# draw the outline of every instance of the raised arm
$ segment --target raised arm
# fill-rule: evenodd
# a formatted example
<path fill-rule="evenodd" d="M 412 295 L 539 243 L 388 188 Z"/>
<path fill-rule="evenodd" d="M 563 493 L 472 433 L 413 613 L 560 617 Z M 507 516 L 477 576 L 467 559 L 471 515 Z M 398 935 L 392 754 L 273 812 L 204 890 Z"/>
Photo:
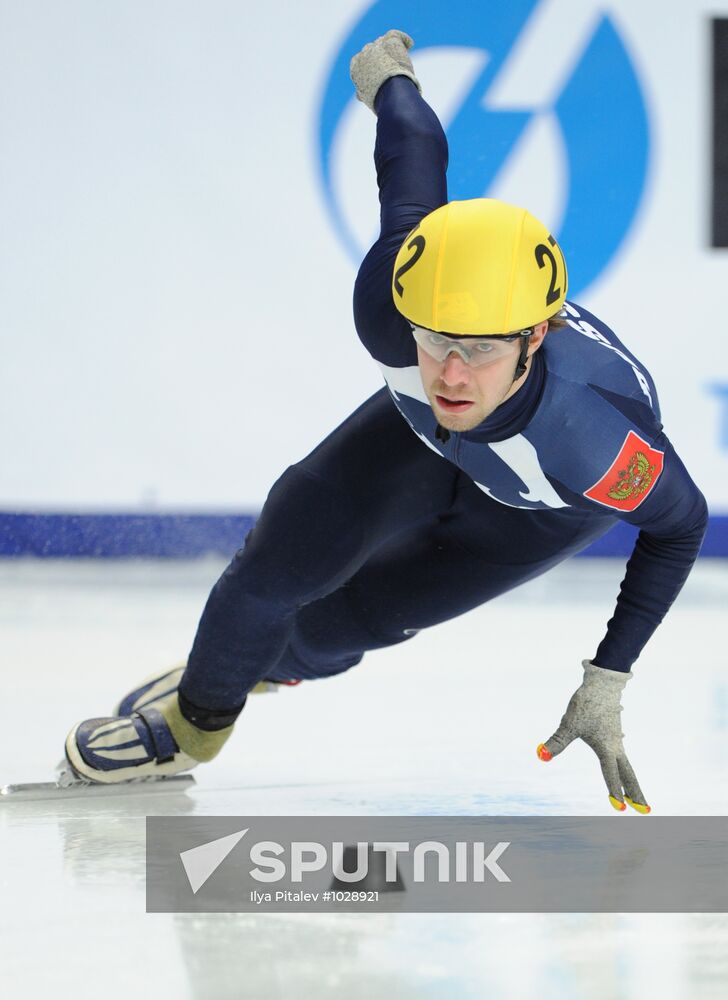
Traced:
<path fill-rule="evenodd" d="M 361 265 L 354 291 L 354 313 L 358 333 L 367 350 L 380 362 L 397 367 L 416 364 L 416 350 L 408 325 L 393 305 L 391 290 L 394 259 L 405 237 L 425 215 L 446 202 L 447 141 L 437 117 L 422 97 L 408 53 L 413 41 L 402 32 L 391 31 L 364 48 L 352 61 L 351 72 L 358 96 L 378 117 L 374 157 L 381 209 L 380 218 L 380 235 Z"/>

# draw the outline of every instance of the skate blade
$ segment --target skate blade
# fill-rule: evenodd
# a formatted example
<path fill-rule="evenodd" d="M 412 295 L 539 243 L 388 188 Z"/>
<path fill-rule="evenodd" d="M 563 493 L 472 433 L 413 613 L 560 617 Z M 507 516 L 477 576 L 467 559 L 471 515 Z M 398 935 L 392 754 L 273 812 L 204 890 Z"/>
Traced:
<path fill-rule="evenodd" d="M 196 783 L 194 776 L 186 774 L 136 779 L 111 784 L 93 783 L 76 778 L 68 772 L 62 772 L 56 781 L 50 782 L 10 784 L 0 787 L 0 801 L 27 801 L 53 798 L 117 796 L 126 796 L 151 793 L 155 794 L 172 792 L 178 794 L 188 790 Z"/>

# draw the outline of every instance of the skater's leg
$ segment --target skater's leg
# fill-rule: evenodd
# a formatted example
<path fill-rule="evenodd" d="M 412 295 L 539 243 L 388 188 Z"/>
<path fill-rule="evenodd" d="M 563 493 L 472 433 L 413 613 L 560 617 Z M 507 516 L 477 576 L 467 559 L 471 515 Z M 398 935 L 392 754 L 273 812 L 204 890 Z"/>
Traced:
<path fill-rule="evenodd" d="M 273 487 L 257 525 L 209 597 L 179 689 L 125 716 L 87 720 L 73 728 L 66 741 L 66 756 L 76 773 L 91 780 L 108 782 L 178 772 L 215 756 L 229 735 L 249 691 L 262 677 L 270 677 L 288 644 L 298 609 L 338 589 L 379 547 L 416 524 L 432 521 L 453 503 L 457 471 L 421 443 L 398 414 L 385 390 L 368 401 L 301 463 L 290 468 Z"/>

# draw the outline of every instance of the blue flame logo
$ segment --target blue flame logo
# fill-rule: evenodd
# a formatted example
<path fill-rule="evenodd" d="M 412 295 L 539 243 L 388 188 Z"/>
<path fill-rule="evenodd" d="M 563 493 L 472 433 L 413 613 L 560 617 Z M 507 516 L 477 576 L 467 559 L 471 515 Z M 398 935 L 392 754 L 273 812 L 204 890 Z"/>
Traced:
<path fill-rule="evenodd" d="M 354 96 L 349 74 L 349 59 L 366 43 L 394 26 L 408 30 L 416 40 L 416 53 L 441 46 L 480 47 L 489 58 L 446 128 L 450 147 L 449 198 L 458 199 L 485 196 L 535 114 L 551 114 L 558 124 L 565 154 L 567 198 L 561 223 L 556 234 L 569 262 L 570 292 L 576 295 L 598 277 L 617 252 L 633 222 L 644 191 L 649 151 L 649 128 L 645 103 L 633 63 L 611 19 L 605 15 L 599 16 L 553 102 L 546 108 L 534 93 L 533 110 L 488 107 L 487 97 L 526 24 L 544 0 L 510 0 L 506 3 L 464 0 L 379 0 L 368 9 L 341 44 L 324 89 L 319 118 L 320 169 L 327 208 L 340 239 L 357 262 L 362 256 L 336 196 L 332 179 L 332 147 L 345 110 Z M 559 50 L 544 52 L 544 60 L 559 59 Z"/>

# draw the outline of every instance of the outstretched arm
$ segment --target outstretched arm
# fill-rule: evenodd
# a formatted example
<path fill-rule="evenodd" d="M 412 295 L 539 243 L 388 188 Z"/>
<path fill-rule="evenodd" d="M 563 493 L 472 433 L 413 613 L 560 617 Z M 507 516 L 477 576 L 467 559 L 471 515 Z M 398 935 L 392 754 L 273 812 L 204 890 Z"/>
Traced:
<path fill-rule="evenodd" d="M 593 660 L 584 662 L 584 683 L 574 694 L 556 732 L 536 750 L 540 759 L 548 761 L 568 747 L 577 738 L 584 740 L 598 756 L 613 807 L 621 812 L 627 803 L 641 813 L 650 811 L 623 746 L 620 720 L 621 692 L 632 674 L 630 668 L 672 604 L 683 585 L 698 554 L 707 525 L 707 507 L 704 498 L 665 436 L 661 434 L 653 444 L 656 450 L 646 453 L 660 458 L 661 470 L 653 479 L 654 491 L 647 480 L 649 495 L 634 513 L 623 514 L 622 519 L 640 527 L 640 532 L 623 581 L 615 612 Z M 621 500 L 613 490 L 603 498 L 616 509 Z M 621 465 L 620 457 L 607 475 L 612 483 L 620 476 L 617 466 Z"/>
<path fill-rule="evenodd" d="M 664 469 L 653 495 L 633 514 L 622 519 L 641 528 L 621 586 L 614 614 L 592 662 L 600 666 L 616 670 L 626 670 L 630 668 L 680 592 L 698 556 L 708 523 L 708 511 L 705 499 L 666 437 L 662 434 L 657 443 L 664 449 Z"/>

